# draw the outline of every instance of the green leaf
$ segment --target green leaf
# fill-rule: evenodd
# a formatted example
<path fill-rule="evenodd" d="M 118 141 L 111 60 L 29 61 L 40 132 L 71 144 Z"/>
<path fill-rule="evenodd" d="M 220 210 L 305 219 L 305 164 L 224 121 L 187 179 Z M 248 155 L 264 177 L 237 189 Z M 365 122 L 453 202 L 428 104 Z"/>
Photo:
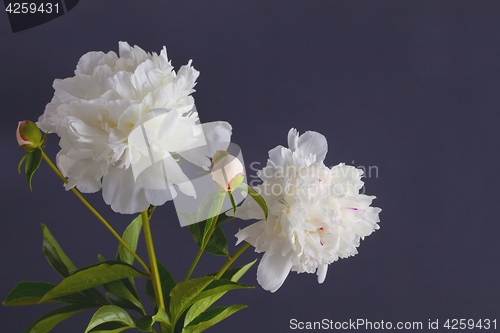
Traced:
<path fill-rule="evenodd" d="M 228 194 L 232 205 L 233 211 L 233 216 L 235 216 L 235 215 L 237 208 L 234 198 L 231 191 L 228 191 Z"/>
<path fill-rule="evenodd" d="M 139 300 L 129 289 L 126 285 L 126 283 L 130 283 L 128 279 L 123 279 L 104 284 L 104 288 L 106 292 L 106 295 L 110 302 L 120 307 L 136 311 L 142 315 L 145 315 L 145 311 L 142 304 Z M 99 262 L 105 262 L 106 260 L 103 256 L 99 255 Z"/>
<path fill-rule="evenodd" d="M 195 318 L 212 305 L 216 301 L 224 295 L 227 291 L 237 289 L 252 288 L 229 280 L 223 279 L 218 279 L 220 280 L 215 280 L 208 285 L 203 292 L 198 295 L 198 300 L 191 307 L 188 311 L 185 318 L 184 323 L 184 327 L 188 324 Z"/>
<path fill-rule="evenodd" d="M 176 322 L 185 310 L 195 302 L 198 300 L 197 297 L 213 280 L 213 278 L 198 278 L 183 282 L 178 283 L 172 290 L 170 294 L 170 309 L 172 324 L 174 327 Z"/>
<path fill-rule="evenodd" d="M 124 330 L 134 328 L 127 325 L 122 324 L 118 322 L 108 322 L 97 326 L 88 332 L 91 333 L 118 333 L 124 331 Z"/>
<path fill-rule="evenodd" d="M 116 261 L 108 261 L 103 263 L 83 268 L 66 278 L 57 286 L 45 295 L 40 302 L 46 301 L 50 299 L 67 295 L 92 288 L 103 284 L 129 277 L 133 277 L 150 278 L 147 275 L 139 271 L 135 267 Z"/>
<path fill-rule="evenodd" d="M 164 325 L 169 329 L 171 328 L 171 324 L 167 314 L 166 311 L 160 308 L 155 316 L 153 316 L 153 320 L 156 322 L 158 322 Z"/>
<path fill-rule="evenodd" d="M 28 305 L 37 304 L 46 293 L 53 289 L 57 285 L 41 282 L 35 282 L 25 281 L 19 283 L 8 295 L 3 302 L 3 306 L 11 306 Z M 50 302 L 56 302 L 77 303 L 91 305 L 96 305 L 93 299 L 91 299 L 81 294 L 78 293 L 50 300 Z"/>
<path fill-rule="evenodd" d="M 161 284 L 164 302 L 166 306 L 170 303 L 170 294 L 171 290 L 175 287 L 176 283 L 173 277 L 165 266 L 161 262 L 157 260 L 157 263 L 159 278 Z M 146 294 L 150 297 L 157 307 L 156 298 L 155 294 L 151 280 L 146 280 Z"/>
<path fill-rule="evenodd" d="M 41 282 L 32 282 L 24 281 L 17 284 L 15 288 L 10 292 L 6 298 L 2 303 L 5 306 L 15 306 L 24 305 L 37 304 L 42 297 L 49 291 L 55 287 L 55 285 L 47 283 Z M 55 299 L 54 302 L 58 302 Z"/>
<path fill-rule="evenodd" d="M 223 231 L 220 227 L 217 227 L 211 237 L 205 249 L 206 252 L 216 255 L 223 256 L 229 256 L 227 240 L 225 235 Z M 206 228 L 206 220 L 198 223 L 189 225 L 188 228 L 192 235 L 197 245 L 201 247 L 201 243 L 202 239 L 201 236 Z M 224 213 L 218 216 L 220 218 L 227 217 Z M 219 221 L 218 219 L 217 225 Z"/>
<path fill-rule="evenodd" d="M 265 215 L 265 219 L 267 220 L 268 214 L 268 208 L 266 203 L 262 196 L 245 183 L 243 183 L 238 187 L 242 190 L 247 192 L 259 205 L 263 211 Z"/>
<path fill-rule="evenodd" d="M 257 260 L 257 259 L 244 266 L 234 268 L 226 270 L 220 278 L 223 279 L 232 280 L 230 281 L 236 282 L 254 265 Z M 215 273 L 208 274 L 207 276 L 216 276 L 218 272 L 213 272 Z"/>
<path fill-rule="evenodd" d="M 186 327 L 183 329 L 182 333 L 198 333 L 210 327 L 228 317 L 238 311 L 242 309 L 248 307 L 245 305 L 234 305 L 226 307 L 220 307 L 214 308 L 201 314 Z"/>
<path fill-rule="evenodd" d="M 67 256 L 61 248 L 58 243 L 52 235 L 46 225 L 41 224 L 43 232 L 43 251 L 47 259 L 56 272 L 58 272 L 61 276 L 65 278 L 77 270 L 76 266 L 72 262 Z"/>
<path fill-rule="evenodd" d="M 111 305 L 107 305 L 100 308 L 95 312 L 88 325 L 85 333 L 102 324 L 112 322 L 117 322 L 126 326 L 126 328 L 134 328 L 135 326 L 133 320 L 128 313 L 124 310 L 116 306 Z"/>
<path fill-rule="evenodd" d="M 22 333 L 44 333 L 48 332 L 54 328 L 57 324 L 66 319 L 79 312 L 81 312 L 91 308 L 91 307 L 83 305 L 76 304 L 72 304 L 58 308 L 47 313 L 38 318 L 37 320 L 25 329 Z"/>
<path fill-rule="evenodd" d="M 31 191 L 32 191 L 31 181 L 34 173 L 38 168 L 40 165 L 42 157 L 42 150 L 39 147 L 32 151 L 32 152 L 27 154 L 26 161 L 25 169 L 27 181 Z"/>
<path fill-rule="evenodd" d="M 122 238 L 127 245 L 134 251 L 136 251 L 139 237 L 142 229 L 142 220 L 141 215 L 138 215 L 129 225 L 125 230 L 122 236 Z M 117 259 L 122 261 L 128 264 L 132 265 L 135 259 L 133 255 L 120 243 L 118 248 Z M 139 299 L 135 283 L 133 278 L 128 278 L 127 281 L 123 281 L 124 284 L 134 296 L 138 301 Z M 154 206 L 151 210 L 151 214 L 154 209 Z"/>
<path fill-rule="evenodd" d="M 142 229 L 142 220 L 141 215 L 138 215 L 129 225 L 125 230 L 123 234 L 122 238 L 127 245 L 134 251 L 136 251 L 139 237 Z M 134 261 L 134 256 L 120 243 L 118 250 L 117 256 L 117 260 L 120 260 L 128 264 L 132 265 Z"/>
<path fill-rule="evenodd" d="M 154 320 L 152 316 L 144 316 L 136 321 L 135 324 L 136 328 L 144 332 L 151 332 L 151 328 L 154 323 Z"/>

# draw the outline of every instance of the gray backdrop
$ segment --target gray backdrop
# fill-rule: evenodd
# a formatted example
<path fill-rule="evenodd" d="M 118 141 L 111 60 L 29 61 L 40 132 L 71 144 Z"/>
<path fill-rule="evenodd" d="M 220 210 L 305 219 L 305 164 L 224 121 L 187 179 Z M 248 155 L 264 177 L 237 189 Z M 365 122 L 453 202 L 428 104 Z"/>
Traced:
<path fill-rule="evenodd" d="M 160 1 L 86 0 L 58 19 L 14 35 L 4 12 L 0 16 L 1 113 L 1 133 L 2 225 L 0 235 L 1 299 L 22 279 L 58 283 L 61 279 L 49 266 L 42 253 L 40 223 L 45 223 L 78 267 L 96 263 L 98 253 L 112 259 L 118 243 L 63 185 L 44 162 L 35 175 L 32 194 L 16 169 L 23 152 L 17 147 L 14 132 L 19 119 L 36 120 L 53 96 L 52 80 L 72 76 L 79 57 L 90 50 L 118 51 L 118 41 L 127 41 L 149 51 L 159 52 L 164 44 L 176 70 L 192 58 L 194 67 L 201 72 L 194 96 L 202 122 L 225 120 L 233 125 L 233 141 L 241 147 L 248 169 L 251 162 L 265 164 L 268 150 L 286 142 L 287 131 L 294 126 L 301 132 L 312 130 L 325 134 L 330 148 L 325 163 L 332 166 L 342 162 L 364 167 L 377 166 L 378 172 L 365 179 L 367 194 L 378 196 L 373 205 L 382 208 L 380 229 L 360 243 L 358 255 L 331 264 L 325 283 L 319 286 L 315 275 L 291 273 L 275 295 L 261 289 L 255 280 L 256 264 L 241 281 L 257 288 L 229 292 L 219 304 L 246 304 L 250 306 L 207 331 L 214 332 L 288 332 L 290 318 L 304 321 L 365 319 L 374 322 L 422 321 L 427 328 L 428 320 L 465 319 L 497 319 L 500 312 L 499 288 L 500 230 L 498 196 L 498 132 L 500 100 L 500 1 Z M 197 250 L 188 231 L 179 227 L 171 203 L 159 208 L 151 222 L 157 254 L 177 280 L 181 280 Z M 0 308 L 2 332 L 19 332 L 54 305 Z M 86 197 L 121 233 L 132 217 L 116 215 L 105 205 L 100 192 Z M 53 332 L 83 332 L 92 312 L 79 314 L 56 327 Z M 225 262 L 223 258 L 204 255 L 194 275 L 206 273 Z M 237 220 L 225 226 L 232 253 L 235 232 L 249 223 Z M 54 158 L 58 150 L 58 136 L 50 135 L 46 152 Z M 248 250 L 236 263 L 243 264 L 261 256 Z M 145 244 L 141 238 L 139 254 L 146 258 Z"/>

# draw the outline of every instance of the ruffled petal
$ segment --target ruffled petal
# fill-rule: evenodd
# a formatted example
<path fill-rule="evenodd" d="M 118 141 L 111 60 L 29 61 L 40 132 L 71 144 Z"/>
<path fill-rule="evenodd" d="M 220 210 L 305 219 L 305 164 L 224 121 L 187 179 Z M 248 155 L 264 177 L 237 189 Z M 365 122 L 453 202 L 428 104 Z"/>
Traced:
<path fill-rule="evenodd" d="M 307 158 L 311 155 L 316 155 L 316 162 L 323 162 L 324 159 L 328 150 L 327 140 L 322 134 L 312 131 L 308 131 L 302 134 L 298 140 L 297 146 Z"/>
<path fill-rule="evenodd" d="M 243 241 L 245 241 L 249 243 L 253 246 L 255 247 L 257 238 L 263 233 L 265 229 L 264 225 L 261 220 L 260 222 L 255 223 L 243 229 L 240 229 L 235 235 L 238 239 L 236 243 L 236 245 L 237 245 Z"/>
<path fill-rule="evenodd" d="M 138 186 L 134 179 L 134 177 L 131 169 L 124 170 L 117 168 L 112 168 L 107 175 L 104 176 L 102 181 L 103 197 L 106 203 L 116 212 L 123 214 L 132 214 L 146 210 L 150 204 L 146 198 L 144 189 Z"/>

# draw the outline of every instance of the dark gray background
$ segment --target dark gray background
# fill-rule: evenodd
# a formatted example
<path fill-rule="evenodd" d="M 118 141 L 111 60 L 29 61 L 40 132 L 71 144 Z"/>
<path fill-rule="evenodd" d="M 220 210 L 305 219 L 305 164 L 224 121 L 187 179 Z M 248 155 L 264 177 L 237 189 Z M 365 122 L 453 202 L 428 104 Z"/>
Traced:
<path fill-rule="evenodd" d="M 241 281 L 256 289 L 233 291 L 220 300 L 220 305 L 245 304 L 250 306 L 207 331 L 214 332 L 289 332 L 289 320 L 316 321 L 325 318 L 337 321 L 362 318 L 372 321 L 421 321 L 463 318 L 500 320 L 499 243 L 500 227 L 498 203 L 498 132 L 500 100 L 500 1 L 163 1 L 83 0 L 65 16 L 32 29 L 12 34 L 5 13 L 0 15 L 1 113 L 2 225 L 0 235 L 1 299 L 21 280 L 36 280 L 58 283 L 60 278 L 50 267 L 42 254 L 40 223 L 45 223 L 78 267 L 96 263 L 98 253 L 112 259 L 118 243 L 63 185 L 44 162 L 35 175 L 32 194 L 16 169 L 24 151 L 16 147 L 14 132 L 19 119 L 36 120 L 53 96 L 52 80 L 72 76 L 79 57 L 90 50 L 117 51 L 120 39 L 158 53 L 164 44 L 176 69 L 192 58 L 194 67 L 201 72 L 194 96 L 202 121 L 227 120 L 233 125 L 233 142 L 241 146 L 247 167 L 253 162 L 265 163 L 268 150 L 285 142 L 290 127 L 324 133 L 330 146 L 325 162 L 330 166 L 343 162 L 360 166 L 378 166 L 378 175 L 366 179 L 366 193 L 378 197 L 373 204 L 382 208 L 380 230 L 361 242 L 357 256 L 331 264 L 325 283 L 318 286 L 315 275 L 291 273 L 282 287 L 274 295 L 261 289 L 255 280 L 256 264 Z M 187 230 L 179 227 L 170 202 L 155 213 L 152 224 L 157 255 L 177 280 L 181 280 L 197 250 Z M 2 332 L 19 332 L 53 305 L 0 308 Z M 85 196 L 121 232 L 133 217 L 116 215 L 104 204 L 100 193 Z M 53 332 L 83 332 L 92 312 L 79 314 L 56 327 Z M 223 264 L 224 259 L 204 254 L 195 276 L 211 271 Z M 249 223 L 235 220 L 225 228 L 233 252 L 236 231 Z M 49 136 L 47 152 L 53 158 L 58 150 L 58 137 Z M 261 256 L 248 250 L 236 263 L 243 264 Z M 139 254 L 146 258 L 145 244 L 141 238 Z"/>

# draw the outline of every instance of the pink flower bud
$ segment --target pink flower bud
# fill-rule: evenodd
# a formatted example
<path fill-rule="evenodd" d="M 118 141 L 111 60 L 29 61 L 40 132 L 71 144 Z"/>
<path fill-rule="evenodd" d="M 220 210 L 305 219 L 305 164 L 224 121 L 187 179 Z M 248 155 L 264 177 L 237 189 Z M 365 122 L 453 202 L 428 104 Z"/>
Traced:
<path fill-rule="evenodd" d="M 42 142 L 42 135 L 40 130 L 35 123 L 27 120 L 22 120 L 24 121 L 19 122 L 16 132 L 17 142 L 23 149 L 27 151 L 31 151 L 39 147 Z"/>
<path fill-rule="evenodd" d="M 224 191 L 232 191 L 240 186 L 244 179 L 244 167 L 242 163 L 235 157 L 226 152 L 219 152 L 214 156 L 213 161 L 214 161 L 212 171 L 212 179 L 218 188 Z"/>

